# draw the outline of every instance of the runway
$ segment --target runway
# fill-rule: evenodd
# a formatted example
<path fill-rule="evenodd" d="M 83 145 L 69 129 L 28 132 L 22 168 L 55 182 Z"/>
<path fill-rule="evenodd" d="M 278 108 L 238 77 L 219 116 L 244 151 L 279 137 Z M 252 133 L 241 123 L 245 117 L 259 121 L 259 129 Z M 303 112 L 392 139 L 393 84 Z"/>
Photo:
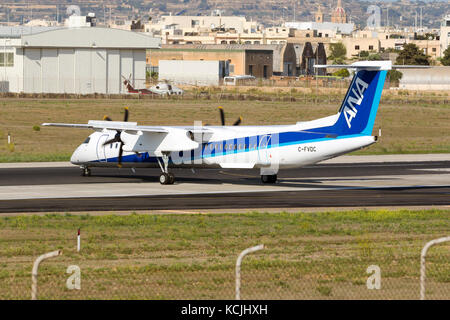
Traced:
<path fill-rule="evenodd" d="M 129 169 L 115 169 L 93 168 L 91 177 L 81 177 L 79 168 L 74 166 L 52 167 L 18 167 L 0 168 L 0 213 L 25 212 L 107 211 L 138 210 L 220 209 L 318 207 L 377 206 L 393 206 L 450 205 L 450 160 L 448 161 L 425 161 L 356 163 L 331 163 L 279 171 L 279 181 L 274 185 L 262 185 L 258 170 L 237 170 L 207 169 L 195 171 L 177 169 L 173 170 L 177 181 L 175 185 L 161 186 L 158 181 L 159 169 L 137 169 L 134 173 Z"/>

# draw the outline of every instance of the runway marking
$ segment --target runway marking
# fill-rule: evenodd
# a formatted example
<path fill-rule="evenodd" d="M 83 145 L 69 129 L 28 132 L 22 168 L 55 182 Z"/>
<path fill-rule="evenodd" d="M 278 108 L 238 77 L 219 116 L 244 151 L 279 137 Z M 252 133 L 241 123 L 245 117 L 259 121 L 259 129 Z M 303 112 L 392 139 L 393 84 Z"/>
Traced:
<path fill-rule="evenodd" d="M 416 168 L 418 169 L 412 169 L 410 170 L 425 171 L 442 172 L 450 172 L 450 168 L 428 168 L 420 169 Z"/>
<path fill-rule="evenodd" d="M 31 195 L 27 197 L 12 194 L 14 197 L 1 197 L 0 201 L 17 200 L 23 200 L 27 199 L 31 200 L 46 199 L 64 199 L 103 198 L 139 197 L 178 196 L 205 195 L 239 194 L 246 193 L 278 192 L 294 192 L 317 191 L 330 191 L 353 190 L 359 190 L 396 189 L 411 189 L 434 188 L 450 188 L 450 185 L 416 185 L 394 186 L 385 185 L 386 186 L 367 187 L 369 186 L 333 186 L 313 187 L 299 188 L 284 186 L 286 187 L 281 186 L 277 188 L 270 188 L 260 187 L 259 190 L 251 189 L 241 190 L 237 191 L 233 190 L 222 190 L 208 191 L 200 190 L 192 192 L 177 192 L 175 189 L 173 192 L 159 193 L 155 193 L 151 194 L 147 193 L 134 193 L 124 194 L 122 189 L 121 193 L 115 194 L 110 191 L 105 194 L 101 194 L 89 193 L 89 191 L 85 190 L 88 194 L 74 195 L 73 193 L 69 194 L 61 195 L 56 194 L 44 196 L 40 195 L 36 196 Z M 56 186 L 61 189 L 61 184 Z"/>

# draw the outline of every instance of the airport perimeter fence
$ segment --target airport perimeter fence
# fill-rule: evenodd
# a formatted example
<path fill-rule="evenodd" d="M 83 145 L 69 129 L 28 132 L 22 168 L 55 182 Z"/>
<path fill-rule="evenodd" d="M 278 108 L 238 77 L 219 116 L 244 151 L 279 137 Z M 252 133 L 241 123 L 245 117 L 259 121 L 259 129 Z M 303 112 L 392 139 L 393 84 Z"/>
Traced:
<path fill-rule="evenodd" d="M 259 79 L 247 84 L 235 86 L 215 85 L 203 85 L 192 83 L 182 83 L 177 85 L 185 90 L 183 95 L 166 95 L 129 93 L 123 83 L 118 81 L 112 90 L 119 93 L 106 93 L 105 79 L 87 80 L 78 79 L 76 84 L 72 78 L 66 81 L 59 79 L 42 83 L 40 79 L 27 80 L 28 86 L 26 90 L 16 88 L 21 88 L 21 79 L 6 81 L 0 81 L 0 97 L 11 98 L 56 99 L 123 99 L 164 100 L 186 100 L 241 101 L 255 100 L 260 101 L 276 101 L 312 104 L 322 103 L 327 104 L 340 104 L 350 83 L 349 79 L 338 79 L 330 78 L 295 80 L 288 78 L 281 80 L 268 80 Z M 412 100 L 416 103 L 431 104 L 450 104 L 450 95 L 444 91 L 440 92 L 410 92 L 406 90 L 397 90 L 388 96 L 382 95 L 383 103 L 393 104 L 409 102 L 409 95 L 414 96 Z M 134 85 L 138 88 L 145 88 L 159 83 L 158 81 L 145 84 L 145 80 L 139 78 Z M 390 88 L 388 81 L 384 87 Z M 17 90 L 22 91 L 17 94 Z"/>
<path fill-rule="evenodd" d="M 130 247 L 108 244 L 100 251 L 96 250 L 96 244 L 84 243 L 79 253 L 73 248 L 62 248 L 62 255 L 41 262 L 37 278 L 37 299 L 236 299 L 236 262 L 241 250 L 237 250 L 239 243 L 238 238 L 232 248 L 205 247 L 201 252 L 189 251 L 189 244 L 181 240 L 168 240 L 165 248 L 155 248 L 140 242 Z M 240 299 L 420 299 L 420 257 L 423 241 L 408 246 L 393 244 L 378 249 L 376 243 L 363 239 L 350 243 L 343 237 L 336 237 L 333 245 L 322 248 L 320 242 L 308 241 L 294 245 L 274 241 L 264 249 L 247 254 L 242 260 L 240 278 Z M 21 256 L 29 249 L 25 247 L 0 263 L 0 299 L 31 299 L 33 258 Z M 426 257 L 426 299 L 450 299 L 450 242 L 445 242 L 430 248 Z"/>

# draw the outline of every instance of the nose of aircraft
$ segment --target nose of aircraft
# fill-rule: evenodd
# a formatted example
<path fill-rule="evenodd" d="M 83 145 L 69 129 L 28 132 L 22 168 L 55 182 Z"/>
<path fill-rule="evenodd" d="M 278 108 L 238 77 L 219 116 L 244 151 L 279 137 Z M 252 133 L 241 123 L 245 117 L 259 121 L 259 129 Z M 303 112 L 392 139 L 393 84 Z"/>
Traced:
<path fill-rule="evenodd" d="M 88 160 L 87 149 L 86 147 L 83 143 L 82 145 L 78 146 L 76 150 L 73 153 L 71 157 L 70 161 L 72 164 L 79 165 L 84 164 L 90 160 Z"/>
<path fill-rule="evenodd" d="M 80 147 L 80 145 L 73 153 L 71 157 L 70 162 L 73 164 L 79 164 L 80 162 L 80 150 L 79 152 Z"/>

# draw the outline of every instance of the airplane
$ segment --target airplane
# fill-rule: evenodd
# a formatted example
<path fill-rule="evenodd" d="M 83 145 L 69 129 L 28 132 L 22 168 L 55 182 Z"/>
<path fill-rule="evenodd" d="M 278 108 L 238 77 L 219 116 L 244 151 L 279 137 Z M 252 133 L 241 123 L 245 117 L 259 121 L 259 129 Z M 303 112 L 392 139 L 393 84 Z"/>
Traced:
<path fill-rule="evenodd" d="M 375 120 L 387 72 L 394 67 L 399 68 L 404 66 L 392 66 L 391 61 L 361 61 L 348 65 L 316 65 L 315 68 L 349 68 L 356 71 L 339 110 L 336 114 L 319 119 L 287 125 L 249 126 L 240 126 L 242 117 L 231 126 L 225 126 L 225 114 L 220 107 L 221 126 L 196 125 L 192 126 L 144 126 L 128 121 L 129 112 L 126 107 L 124 121 L 110 121 L 109 117 L 101 121 L 90 120 L 87 124 L 46 123 L 42 126 L 69 127 L 91 129 L 95 131 L 75 150 L 70 160 L 72 164 L 80 166 L 83 175 L 90 176 L 92 167 L 160 167 L 161 171 L 159 180 L 162 185 L 173 184 L 175 179 L 170 167 L 196 168 L 259 169 L 262 183 L 276 183 L 279 169 L 300 167 L 313 164 L 370 146 L 378 141 L 378 136 L 372 135 Z"/>
<path fill-rule="evenodd" d="M 149 95 L 154 94 L 153 92 L 147 89 L 136 89 L 132 86 L 130 81 L 124 77 L 122 76 L 124 78 L 124 82 L 123 83 L 127 89 L 127 92 L 130 93 L 141 94 L 145 95 Z"/>
<path fill-rule="evenodd" d="M 181 90 L 183 89 L 177 87 L 177 86 L 166 83 L 161 82 L 156 85 L 151 87 L 149 90 L 156 94 L 165 95 L 180 95 L 184 94 L 184 90 Z"/>
<path fill-rule="evenodd" d="M 133 93 L 137 94 L 150 95 L 154 94 L 157 95 L 180 95 L 184 94 L 184 90 L 181 89 L 174 85 L 173 85 L 166 83 L 159 83 L 156 85 L 148 89 L 135 89 L 131 84 L 130 80 L 122 76 L 124 80 L 123 84 L 124 84 L 127 89 L 128 94 L 129 93 Z"/>

